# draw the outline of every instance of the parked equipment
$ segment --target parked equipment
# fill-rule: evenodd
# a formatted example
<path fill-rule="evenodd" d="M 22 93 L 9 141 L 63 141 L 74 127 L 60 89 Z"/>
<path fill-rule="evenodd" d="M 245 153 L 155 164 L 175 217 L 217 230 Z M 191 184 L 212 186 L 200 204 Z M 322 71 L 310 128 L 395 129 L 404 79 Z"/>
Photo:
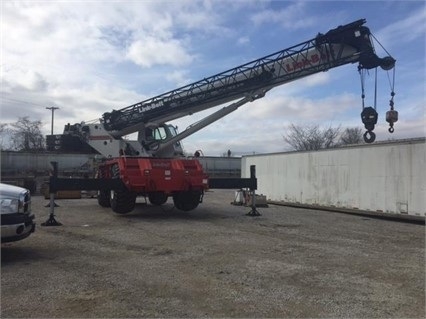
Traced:
<path fill-rule="evenodd" d="M 47 137 L 49 151 L 67 151 L 89 147 L 104 156 L 105 160 L 99 167 L 98 178 L 103 181 L 121 181 L 122 187 L 116 188 L 114 183 L 100 183 L 98 199 L 100 205 L 110 207 L 117 213 L 127 213 L 133 210 L 137 194 L 146 196 L 152 204 L 160 206 L 171 196 L 177 209 L 188 211 L 196 208 L 202 200 L 204 192 L 209 186 L 209 180 L 196 158 L 185 158 L 179 141 L 229 114 L 248 102 L 252 102 L 265 96 L 268 91 L 283 84 L 350 63 L 358 63 L 359 72 L 379 67 L 385 70 L 394 69 L 395 59 L 389 56 L 381 58 L 376 55 L 373 45 L 370 30 L 364 26 L 365 20 L 359 20 L 352 23 L 338 27 L 302 43 L 185 86 L 121 109 L 105 113 L 98 123 L 79 123 L 65 126 L 63 135 L 52 135 Z M 226 103 L 232 103 L 178 133 L 169 121 L 214 107 Z M 375 108 L 367 107 L 362 114 L 362 120 L 367 130 L 366 142 L 374 142 L 374 125 L 377 120 Z M 398 117 L 393 109 L 393 94 L 392 97 L 392 113 L 387 118 L 392 128 Z M 132 141 L 122 138 L 130 133 L 138 133 L 137 140 Z"/>

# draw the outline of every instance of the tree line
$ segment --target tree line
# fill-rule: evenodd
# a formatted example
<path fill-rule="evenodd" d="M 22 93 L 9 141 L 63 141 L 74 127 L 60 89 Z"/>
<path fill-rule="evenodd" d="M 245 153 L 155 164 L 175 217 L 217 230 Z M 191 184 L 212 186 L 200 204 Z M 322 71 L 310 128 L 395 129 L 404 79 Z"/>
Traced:
<path fill-rule="evenodd" d="M 0 123 L 0 146 L 1 150 L 30 151 L 40 151 L 45 150 L 45 138 L 41 131 L 42 126 L 42 122 L 39 120 L 31 121 L 28 116 L 23 117 L 19 117 L 17 122 L 11 123 Z"/>
<path fill-rule="evenodd" d="M 312 151 L 338 147 L 346 145 L 364 143 L 362 129 L 358 127 L 348 128 L 342 130 L 340 126 L 336 127 L 321 128 L 319 125 L 306 125 L 304 126 L 291 124 L 287 130 L 287 133 L 283 137 L 284 141 L 291 147 L 290 151 Z M 227 153 L 222 153 L 222 157 L 230 157 L 232 153 L 229 149 Z"/>
<path fill-rule="evenodd" d="M 293 150 L 300 151 L 308 151 L 332 148 L 352 144 L 359 144 L 363 142 L 363 134 L 362 129 L 358 127 L 350 128 L 346 128 L 342 131 L 341 126 L 335 127 L 322 128 L 318 125 L 312 125 L 300 126 L 291 124 L 287 132 L 283 137 L 284 141 L 288 143 L 292 148 Z"/>

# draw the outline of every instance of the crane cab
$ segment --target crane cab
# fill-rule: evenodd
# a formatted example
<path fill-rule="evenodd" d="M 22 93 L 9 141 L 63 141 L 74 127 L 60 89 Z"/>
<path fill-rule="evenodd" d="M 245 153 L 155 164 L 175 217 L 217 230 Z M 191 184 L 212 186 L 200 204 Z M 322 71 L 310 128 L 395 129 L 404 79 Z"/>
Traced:
<path fill-rule="evenodd" d="M 139 131 L 138 140 L 144 149 L 154 157 L 180 157 L 184 156 L 183 148 L 180 141 L 175 142 L 170 144 L 169 141 L 177 135 L 177 128 L 170 124 L 162 124 L 160 125 L 147 125 L 143 130 Z"/>

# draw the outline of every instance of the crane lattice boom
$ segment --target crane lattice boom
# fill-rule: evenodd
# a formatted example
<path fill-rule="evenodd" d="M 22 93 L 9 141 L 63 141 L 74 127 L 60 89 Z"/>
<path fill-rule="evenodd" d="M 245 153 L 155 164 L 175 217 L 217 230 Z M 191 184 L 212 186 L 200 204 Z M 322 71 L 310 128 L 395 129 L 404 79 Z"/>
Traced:
<path fill-rule="evenodd" d="M 318 34 L 315 38 L 223 72 L 124 108 L 103 114 L 102 122 L 106 130 L 117 137 L 138 131 L 141 126 L 149 122 L 165 122 L 191 114 L 244 97 L 250 94 L 261 95 L 272 88 L 297 79 L 346 64 L 359 62 L 359 68 L 370 69 L 380 66 L 386 69 L 392 68 L 395 61 L 391 57 L 379 58 L 375 53 L 370 38 L 370 30 L 362 25 L 366 21 L 362 19 L 346 25 L 331 30 L 325 34 Z"/>

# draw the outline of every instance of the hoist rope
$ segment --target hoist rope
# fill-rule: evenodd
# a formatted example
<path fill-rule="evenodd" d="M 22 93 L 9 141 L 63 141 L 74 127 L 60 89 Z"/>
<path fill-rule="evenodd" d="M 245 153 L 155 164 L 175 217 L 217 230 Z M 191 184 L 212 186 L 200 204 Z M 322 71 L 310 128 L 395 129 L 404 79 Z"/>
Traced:
<path fill-rule="evenodd" d="M 394 92 L 395 80 L 395 68 L 394 66 L 393 71 L 392 82 L 389 75 L 389 72 L 387 72 L 387 73 L 389 84 L 390 87 L 392 92 Z"/>
<path fill-rule="evenodd" d="M 394 91 L 395 85 L 395 73 L 396 73 L 395 69 L 396 67 L 394 65 L 393 70 L 393 74 L 392 83 L 389 76 L 389 72 L 387 72 L 389 84 L 391 89 L 391 109 L 393 109 L 393 98 L 395 95 Z M 391 57 L 391 55 L 380 42 L 375 36 L 371 33 L 372 38 L 376 41 L 385 52 Z"/>
<path fill-rule="evenodd" d="M 377 66 L 375 69 L 375 84 L 374 99 L 374 108 L 376 111 L 377 99 L 377 90 L 378 92 L 377 85 L 377 81 L 378 83 L 377 76 Z"/>
<path fill-rule="evenodd" d="M 374 39 L 381 47 L 391 58 L 391 55 L 378 40 L 371 32 L 370 34 Z"/>
<path fill-rule="evenodd" d="M 364 101 L 365 97 L 364 80 L 364 73 L 362 68 L 359 68 L 359 70 L 361 82 L 362 96 L 361 94 L 362 100 L 362 109 L 366 108 L 365 107 L 365 103 Z"/>
<path fill-rule="evenodd" d="M 389 102 L 390 106 L 390 110 L 394 110 L 394 101 L 393 101 L 395 94 L 394 90 L 395 82 L 395 66 L 393 69 L 393 79 L 391 84 L 390 82 L 391 90 L 391 98 Z M 388 79 L 390 83 L 389 73 L 388 74 Z"/>

